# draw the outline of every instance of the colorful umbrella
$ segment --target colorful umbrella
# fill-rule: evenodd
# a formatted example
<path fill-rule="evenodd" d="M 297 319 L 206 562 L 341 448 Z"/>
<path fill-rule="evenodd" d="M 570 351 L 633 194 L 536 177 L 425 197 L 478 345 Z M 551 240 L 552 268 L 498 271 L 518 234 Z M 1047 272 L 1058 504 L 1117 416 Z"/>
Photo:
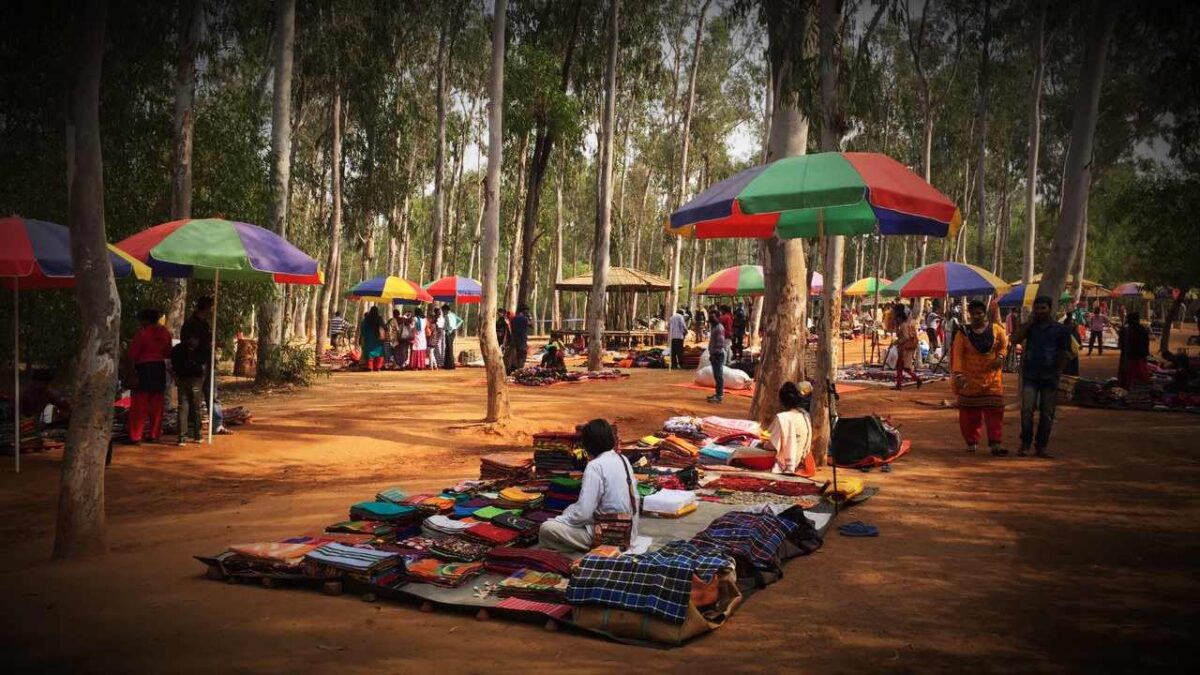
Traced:
<path fill-rule="evenodd" d="M 482 299 L 482 287 L 478 281 L 466 277 L 456 276 L 448 276 L 427 284 L 425 288 L 434 299 L 439 302 L 462 304 L 479 304 Z"/>
<path fill-rule="evenodd" d="M 883 295 L 907 297 L 955 297 L 973 295 L 996 295 L 1009 289 L 1010 285 L 984 269 L 972 265 L 950 262 L 940 262 L 913 269 L 906 273 L 880 291 Z"/>
<path fill-rule="evenodd" d="M 858 297 L 862 297 L 875 294 L 877 290 L 882 291 L 883 287 L 893 282 L 885 278 L 869 277 L 857 280 L 845 287 L 843 294 L 847 296 Z"/>
<path fill-rule="evenodd" d="M 13 290 L 14 324 L 13 362 L 14 366 L 14 460 L 16 473 L 20 470 L 20 399 L 19 368 L 19 328 L 20 324 L 18 291 L 73 287 L 75 282 L 73 261 L 70 246 L 70 232 L 67 227 L 53 223 L 14 216 L 0 219 L 0 276 L 5 286 Z M 150 269 L 136 260 L 131 259 L 109 244 L 109 258 L 116 276 L 125 277 L 133 275 L 142 280 L 150 279 Z"/>
<path fill-rule="evenodd" d="M 72 287 L 74 283 L 74 271 L 70 246 L 70 233 L 67 227 L 53 223 L 14 216 L 0 219 L 0 275 L 6 288 L 25 290 Z M 148 267 L 112 245 L 108 245 L 110 259 L 116 277 L 127 277 L 133 275 L 142 280 L 148 280 L 152 272 Z"/>
<path fill-rule="evenodd" d="M 759 265 L 740 265 L 721 270 L 711 275 L 695 286 L 693 294 L 702 295 L 725 296 L 758 296 L 764 293 L 763 267 Z M 812 296 L 820 293 L 823 282 L 822 274 L 814 272 L 810 292 Z"/>
<path fill-rule="evenodd" d="M 378 276 L 359 283 L 348 292 L 347 297 L 352 300 L 372 302 L 387 302 L 391 301 L 423 303 L 432 303 L 434 299 L 425 289 L 415 282 L 395 276 Z"/>
<path fill-rule="evenodd" d="M 999 298 L 998 303 L 1001 307 L 1014 307 L 1018 306 L 1031 307 L 1039 292 L 1038 283 L 1032 283 L 1028 285 L 1020 284 L 1013 285 L 1011 289 Z M 1060 302 L 1070 302 L 1072 299 L 1072 295 L 1068 290 L 1064 290 L 1060 297 Z"/>
<path fill-rule="evenodd" d="M 1115 287 L 1108 295 L 1113 298 L 1124 297 L 1143 297 L 1145 291 L 1143 283 L 1137 282 L 1126 282 Z"/>
<path fill-rule="evenodd" d="M 961 215 L 952 201 L 903 165 L 883 154 L 837 152 L 788 157 L 769 164 L 752 167 L 716 184 L 673 213 L 666 227 L 668 233 L 707 238 L 766 238 L 777 235 L 783 238 L 813 237 L 825 234 L 852 235 L 876 232 L 886 235 L 926 235 L 942 237 L 955 234 L 961 224 Z"/>
<path fill-rule="evenodd" d="M 315 285 L 323 284 L 323 273 L 315 260 L 273 232 L 254 225 L 217 218 L 176 220 L 151 227 L 116 244 L 119 249 L 147 265 L 157 277 L 210 279 L 214 282 L 213 310 L 214 322 L 217 314 L 220 280 L 249 281 Z M 209 372 L 215 374 L 216 332 L 214 328 L 210 350 Z M 209 377 L 208 411 L 212 411 L 215 401 L 215 377 Z M 209 423 L 208 442 L 212 444 L 213 425 Z"/>
<path fill-rule="evenodd" d="M 1110 290 L 1096 282 L 1085 278 L 1082 282 L 1081 286 L 1084 296 L 1089 297 L 1097 297 L 1110 294 Z M 1031 277 L 1031 283 L 1040 283 L 1043 274 L 1039 273 Z M 1068 288 L 1073 287 L 1073 283 L 1069 278 L 1066 284 Z M 1020 280 L 1014 280 L 1011 285 L 1016 285 L 1022 283 Z"/>
<path fill-rule="evenodd" d="M 171 221 L 150 228 L 119 242 L 117 247 L 151 268 L 155 277 L 214 279 L 218 276 L 226 281 L 272 281 L 278 283 L 307 284 L 314 285 L 322 283 L 322 274 L 316 261 L 275 233 L 251 224 L 216 218 Z"/>

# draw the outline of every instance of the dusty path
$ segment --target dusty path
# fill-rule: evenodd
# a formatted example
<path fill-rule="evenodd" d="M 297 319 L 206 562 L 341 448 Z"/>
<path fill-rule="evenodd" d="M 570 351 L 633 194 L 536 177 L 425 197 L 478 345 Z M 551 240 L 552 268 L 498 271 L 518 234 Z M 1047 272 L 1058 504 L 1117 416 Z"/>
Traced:
<path fill-rule="evenodd" d="M 854 514 L 883 531 L 875 541 L 830 537 L 820 553 L 789 565 L 786 578 L 745 605 L 724 628 L 683 648 L 665 651 L 627 647 L 571 632 L 547 633 L 538 626 L 507 621 L 478 622 L 457 612 L 420 613 L 412 606 L 213 583 L 190 555 L 218 551 L 231 541 L 270 538 L 316 529 L 343 516 L 348 505 L 390 484 L 434 487 L 477 472 L 479 455 L 516 442 L 466 428 L 483 414 L 481 370 L 452 373 L 340 374 L 306 392 L 253 399 L 256 423 L 213 446 L 121 448 L 107 475 L 111 554 L 91 561 L 49 564 L 59 454 L 28 456 L 21 475 L 0 474 L 0 589 L 6 619 L 0 637 L 7 672 L 513 672 L 612 672 L 638 662 L 666 672 L 977 672 L 1185 670 L 1198 664 L 1192 644 L 1200 606 L 1200 506 L 1197 416 L 1062 408 L 1053 441 L 1058 461 L 995 459 L 962 453 L 955 413 L 914 404 L 951 397 L 945 383 L 901 392 L 871 389 L 844 397 L 843 414 L 890 413 L 916 448 L 892 473 L 863 476 L 883 491 Z M 536 389 L 515 387 L 513 404 L 523 431 L 560 427 L 603 414 L 634 434 L 649 432 L 668 414 L 711 411 L 701 392 L 670 386 L 688 374 L 635 370 L 630 380 Z M 1083 359 L 1084 374 L 1115 372 L 1115 355 Z M 749 400 L 730 397 L 722 413 L 744 415 Z M 1013 410 L 1005 421 L 1006 438 L 1014 448 L 1019 421 Z"/>

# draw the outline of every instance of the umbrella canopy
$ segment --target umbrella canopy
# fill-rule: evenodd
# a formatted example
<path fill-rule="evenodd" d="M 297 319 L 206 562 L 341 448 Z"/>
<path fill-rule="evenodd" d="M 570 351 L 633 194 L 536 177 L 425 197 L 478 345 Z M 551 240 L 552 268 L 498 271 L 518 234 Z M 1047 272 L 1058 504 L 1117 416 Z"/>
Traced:
<path fill-rule="evenodd" d="M 886 295 L 898 295 L 902 297 L 953 297 L 973 295 L 994 295 L 1007 291 L 1010 285 L 984 269 L 971 265 L 952 262 L 940 262 L 913 269 L 906 273 L 884 288 L 881 292 Z"/>
<path fill-rule="evenodd" d="M 645 292 L 666 291 L 670 290 L 671 285 L 669 280 L 650 273 L 626 267 L 611 267 L 608 274 L 606 286 L 609 291 Z M 593 282 L 592 273 L 572 277 L 556 283 L 555 288 L 561 291 L 591 291 Z"/>
<path fill-rule="evenodd" d="M 28 290 L 70 287 L 74 285 L 74 270 L 70 246 L 70 232 L 67 227 L 53 223 L 14 216 L 0 219 L 0 278 L 4 278 L 4 287 Z M 150 268 L 109 244 L 109 258 L 117 277 L 135 276 L 142 280 L 148 280 L 152 274 Z"/>
<path fill-rule="evenodd" d="M 378 276 L 361 282 L 351 289 L 347 295 L 349 299 L 361 301 L 374 302 L 400 301 L 418 303 L 431 303 L 435 301 L 432 295 L 415 282 L 395 276 Z"/>
<path fill-rule="evenodd" d="M 845 287 L 843 294 L 847 296 L 857 297 L 861 297 L 875 294 L 877 290 L 882 291 L 883 287 L 893 282 L 887 278 L 865 277 L 854 282 Z"/>
<path fill-rule="evenodd" d="M 756 296 L 764 294 L 763 268 L 759 265 L 740 265 L 721 270 L 707 277 L 695 287 L 694 293 L 700 295 L 727 296 Z M 816 295 L 820 293 L 823 282 L 823 276 L 814 271 L 810 291 L 810 295 Z"/>
<path fill-rule="evenodd" d="M 211 279 L 217 274 L 225 281 L 270 281 L 278 283 L 307 284 L 322 284 L 322 274 L 316 261 L 275 233 L 254 225 L 217 218 L 170 221 L 150 228 L 117 243 L 116 247 L 150 267 L 156 277 Z"/>
<path fill-rule="evenodd" d="M 1094 297 L 1101 295 L 1106 295 L 1110 293 L 1110 289 L 1105 288 L 1097 282 L 1083 278 L 1081 286 L 1085 296 Z M 1031 276 L 1031 283 L 1040 283 L 1043 274 L 1039 273 Z M 1014 286 L 1022 283 L 1019 279 L 1012 282 Z M 1069 278 L 1066 285 L 1069 287 L 1074 286 Z"/>
<path fill-rule="evenodd" d="M 1108 295 L 1113 298 L 1124 297 L 1142 297 L 1145 292 L 1144 284 L 1140 282 L 1128 282 L 1117 285 Z"/>
<path fill-rule="evenodd" d="M 425 290 L 438 302 L 462 304 L 479 304 L 482 299 L 482 288 L 480 282 L 466 277 L 456 276 L 448 276 L 425 285 Z"/>
<path fill-rule="evenodd" d="M 1039 292 L 1038 283 L 1032 283 L 1028 285 L 1020 284 L 1013 285 L 1011 289 L 999 298 L 998 303 L 1001 307 L 1014 307 L 1018 306 L 1031 307 Z M 1072 299 L 1072 295 L 1069 291 L 1064 290 L 1060 297 L 1060 302 L 1070 302 Z"/>
<path fill-rule="evenodd" d="M 853 235 L 877 232 L 887 235 L 926 235 L 942 237 L 955 234 L 961 224 L 961 215 L 951 200 L 899 162 L 883 154 L 830 152 L 789 157 L 742 171 L 704 191 L 671 215 L 666 228 L 668 233 L 707 238 L 768 238 L 775 234 L 783 238 L 815 237 L 821 234 Z"/>

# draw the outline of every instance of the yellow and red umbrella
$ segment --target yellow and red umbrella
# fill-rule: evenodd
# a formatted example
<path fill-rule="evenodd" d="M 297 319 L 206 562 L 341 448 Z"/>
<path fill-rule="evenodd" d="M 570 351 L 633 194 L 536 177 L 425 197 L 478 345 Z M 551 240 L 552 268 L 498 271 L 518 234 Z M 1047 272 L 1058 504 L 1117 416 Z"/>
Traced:
<path fill-rule="evenodd" d="M 695 286 L 694 293 L 700 295 L 727 296 L 758 296 L 764 293 L 763 267 L 759 265 L 740 265 L 721 270 L 709 276 Z M 810 294 L 815 295 L 820 293 L 823 279 L 821 274 L 814 271 L 810 290 Z"/>
<path fill-rule="evenodd" d="M 420 284 L 403 278 L 392 276 L 378 276 L 361 282 L 350 290 L 346 297 L 352 300 L 372 302 L 388 302 L 392 301 L 426 303 L 433 303 L 434 299 Z"/>

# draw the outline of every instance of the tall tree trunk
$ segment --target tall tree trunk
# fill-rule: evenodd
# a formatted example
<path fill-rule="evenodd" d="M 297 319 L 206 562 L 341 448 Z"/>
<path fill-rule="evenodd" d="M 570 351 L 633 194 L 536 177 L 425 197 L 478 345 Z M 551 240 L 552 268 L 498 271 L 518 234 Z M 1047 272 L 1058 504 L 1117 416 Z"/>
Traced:
<path fill-rule="evenodd" d="M 513 238 L 508 260 L 505 290 L 505 307 L 508 312 L 515 312 L 517 307 L 518 285 L 518 276 L 523 252 L 522 211 L 519 207 L 514 209 Z M 524 192 L 526 175 L 528 135 L 524 135 L 519 151 L 518 181 L 515 194 L 515 203 L 520 205 Z"/>
<path fill-rule="evenodd" d="M 830 395 L 831 386 L 836 380 L 837 362 L 836 358 L 840 324 L 845 237 L 825 235 L 822 239 L 824 248 L 822 296 L 822 310 L 811 413 L 814 427 L 813 458 L 823 465 L 829 447 L 830 431 L 830 413 L 836 411 L 835 401 Z M 819 0 L 820 86 L 822 117 L 820 144 L 822 153 L 840 151 L 837 125 L 840 113 L 837 96 L 840 56 L 837 50 L 843 9 L 841 0 Z M 925 250 L 923 237 L 921 251 L 922 258 Z"/>
<path fill-rule="evenodd" d="M 1041 104 L 1045 66 L 1045 30 L 1048 7 L 1048 0 L 1042 0 L 1039 4 L 1034 33 L 1032 48 L 1034 67 L 1030 93 L 1029 130 L 1025 193 L 1025 224 L 1022 265 L 1022 284 L 1029 284 L 1035 272 L 1036 238 L 1037 223 L 1036 214 L 1036 202 L 1041 123 Z"/>
<path fill-rule="evenodd" d="M 446 8 L 439 33 L 437 59 L 437 137 L 434 186 L 434 203 L 432 211 L 432 259 L 430 281 L 439 278 L 443 264 L 443 251 L 444 223 L 443 219 L 444 197 L 444 176 L 446 133 L 446 103 L 447 93 L 446 78 L 447 62 L 446 45 L 448 29 L 450 20 L 448 7 Z"/>
<path fill-rule="evenodd" d="M 690 130 L 695 99 L 695 95 L 705 19 L 711 0 L 705 0 L 697 17 L 695 37 L 693 44 L 687 98 L 682 114 L 680 138 L 681 146 L 677 191 L 676 208 L 682 207 L 689 197 L 688 182 L 688 158 L 690 147 Z M 682 239 L 676 236 L 673 243 L 670 282 L 671 288 L 669 292 L 667 314 L 673 316 L 679 305 L 680 265 L 682 254 Z"/>
<path fill-rule="evenodd" d="M 271 199 L 268 216 L 270 229 L 282 236 L 287 237 L 291 147 L 291 102 L 295 25 L 295 0 L 277 0 L 275 16 L 275 40 L 271 148 Z M 266 363 L 281 338 L 283 308 L 276 289 L 272 286 L 270 299 L 263 301 L 258 312 L 259 329 L 257 363 Z M 260 382 L 266 378 L 267 369 L 259 368 L 256 377 Z"/>
<path fill-rule="evenodd" d="M 1074 108 L 1070 141 L 1063 182 L 1064 186 L 1059 221 L 1039 286 L 1039 294 L 1049 296 L 1056 311 L 1080 237 L 1090 184 L 1092 151 L 1106 59 L 1118 9 L 1117 0 L 1098 0 L 1088 31 Z"/>
<path fill-rule="evenodd" d="M 1088 221 L 1088 205 L 1085 201 L 1083 206 L 1081 230 L 1073 262 L 1071 274 L 1072 285 L 1071 294 L 1076 302 L 1082 297 L 1082 289 L 1087 257 L 1087 239 L 1089 226 Z"/>
<path fill-rule="evenodd" d="M 610 34 L 609 51 L 605 83 L 605 100 L 603 120 L 604 152 L 600 168 L 600 196 L 598 204 L 593 251 L 593 282 L 590 301 L 588 307 L 588 323 L 590 334 L 587 365 L 589 370 L 599 370 L 602 364 L 601 358 L 605 347 L 603 339 L 609 258 L 613 191 L 612 176 L 614 148 L 616 84 L 619 43 L 619 16 L 620 0 L 610 0 L 609 30 Z"/>
<path fill-rule="evenodd" d="M 510 419 L 509 399 L 506 389 L 506 375 L 496 330 L 498 258 L 500 238 L 499 226 L 500 214 L 500 185 L 502 162 L 505 35 L 507 0 L 495 0 L 489 93 L 489 136 L 485 194 L 485 212 L 483 224 L 482 269 L 483 296 L 480 315 L 480 345 L 485 365 L 487 384 L 487 407 L 485 422 L 494 423 Z"/>
<path fill-rule="evenodd" d="M 107 7 L 105 0 L 80 0 L 73 29 L 73 80 L 69 96 L 67 129 L 72 133 L 73 156 L 68 160 L 70 246 L 76 282 L 75 295 L 80 314 L 82 333 L 75 375 L 72 408 L 62 465 L 53 555 L 57 558 L 77 557 L 106 551 L 104 472 L 112 425 L 112 395 L 117 374 L 119 345 L 120 299 L 116 290 L 106 242 L 104 211 L 103 167 L 99 119 L 99 98 Z"/>
<path fill-rule="evenodd" d="M 326 282 L 322 287 L 316 327 L 316 354 L 319 359 L 326 349 L 332 312 L 336 311 L 339 284 L 342 229 L 342 101 L 340 85 L 336 85 L 331 110 L 331 191 L 332 206 L 330 222 L 330 238 L 329 253 L 326 268 Z"/>
<path fill-rule="evenodd" d="M 562 190 L 565 173 L 561 167 L 556 185 L 556 216 L 552 283 L 555 284 L 552 293 L 551 324 L 552 329 L 562 329 L 561 294 L 556 285 L 563 280 L 563 194 Z M 565 167 L 565 162 L 561 163 Z"/>
<path fill-rule="evenodd" d="M 176 64 L 171 191 L 171 220 L 191 218 L 192 188 L 192 165 L 193 109 L 196 80 L 196 55 L 204 26 L 205 0 L 180 0 L 178 29 L 179 51 Z M 178 334 L 186 315 L 186 284 L 184 280 L 167 279 L 163 281 L 168 287 L 167 325 L 174 335 Z"/>
<path fill-rule="evenodd" d="M 984 265 L 987 223 L 986 196 L 986 160 L 988 125 L 988 108 L 989 102 L 991 21 L 990 0 L 984 0 L 984 11 L 981 39 L 981 54 L 978 78 L 979 99 L 977 105 L 978 135 L 976 175 L 976 191 L 978 227 L 975 254 L 975 264 Z"/>

